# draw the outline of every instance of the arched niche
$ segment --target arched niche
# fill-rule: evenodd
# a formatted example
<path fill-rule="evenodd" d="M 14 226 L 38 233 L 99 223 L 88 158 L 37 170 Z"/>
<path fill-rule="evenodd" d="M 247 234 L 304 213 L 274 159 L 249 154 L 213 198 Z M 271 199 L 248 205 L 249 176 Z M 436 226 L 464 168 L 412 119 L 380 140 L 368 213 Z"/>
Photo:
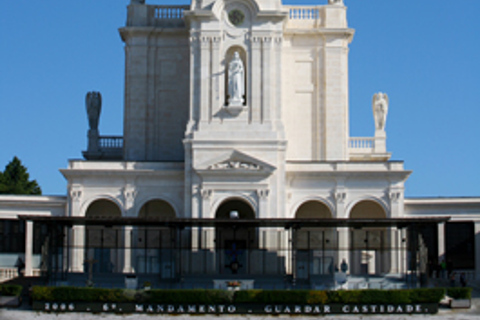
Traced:
<path fill-rule="evenodd" d="M 139 218 L 164 218 L 171 219 L 177 217 L 174 208 L 167 202 L 163 200 L 151 200 L 144 204 L 141 208 L 138 214 Z"/>
<path fill-rule="evenodd" d="M 369 228 L 350 229 L 350 249 L 351 273 L 359 275 L 374 274 L 384 274 L 389 272 L 391 264 L 391 251 L 390 245 L 391 229 L 383 227 L 367 227 Z M 388 215 L 383 206 L 375 200 L 363 200 L 354 205 L 350 213 L 350 219 L 367 219 L 371 220 L 386 219 Z"/>
<path fill-rule="evenodd" d="M 249 77 L 248 76 L 249 73 L 247 59 L 247 54 L 245 50 L 242 46 L 236 45 L 229 47 L 225 54 L 224 63 L 225 68 L 224 87 L 225 96 L 224 105 L 227 106 L 229 105 L 229 66 L 234 57 L 235 52 L 238 52 L 241 60 L 243 64 L 244 72 L 244 94 L 243 96 L 244 102 L 243 106 L 247 104 L 247 98 L 249 93 L 248 90 L 249 89 L 247 81 Z"/>

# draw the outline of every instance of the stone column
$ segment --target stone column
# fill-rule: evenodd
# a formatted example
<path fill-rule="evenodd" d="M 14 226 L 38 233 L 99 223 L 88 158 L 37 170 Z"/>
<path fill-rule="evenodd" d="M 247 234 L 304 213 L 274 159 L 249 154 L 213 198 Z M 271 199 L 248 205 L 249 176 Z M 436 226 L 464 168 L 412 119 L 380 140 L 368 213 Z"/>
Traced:
<path fill-rule="evenodd" d="M 443 259 L 445 259 L 445 223 L 439 223 L 438 226 L 438 250 L 439 262 Z"/>
<path fill-rule="evenodd" d="M 134 271 L 133 267 L 132 266 L 132 251 L 131 247 L 132 243 L 132 237 L 133 227 L 131 226 L 124 226 L 124 248 L 125 246 L 124 253 L 124 264 L 123 273 L 133 273 Z"/>
<path fill-rule="evenodd" d="M 338 235 L 337 239 L 338 243 L 338 258 L 335 262 L 340 269 L 340 265 L 344 259 L 350 267 L 349 254 L 349 228 L 337 228 Z M 336 218 L 345 218 L 346 213 L 345 210 L 345 206 L 346 192 L 342 191 L 343 190 L 339 190 L 335 193 L 336 207 Z"/>
<path fill-rule="evenodd" d="M 475 278 L 476 280 L 480 280 L 480 221 L 476 221 L 474 229 L 475 233 Z"/>
<path fill-rule="evenodd" d="M 29 277 L 33 276 L 32 255 L 33 257 L 33 221 L 26 221 L 25 236 L 26 234 L 25 243 L 25 266 L 24 275 L 25 277 Z"/>
<path fill-rule="evenodd" d="M 71 254 L 72 261 L 71 266 L 71 271 L 73 272 L 84 273 L 84 255 L 85 247 L 84 249 L 85 243 L 85 226 L 80 226 L 76 225 L 72 227 L 72 234 L 73 238 L 72 245 L 73 251 Z"/>

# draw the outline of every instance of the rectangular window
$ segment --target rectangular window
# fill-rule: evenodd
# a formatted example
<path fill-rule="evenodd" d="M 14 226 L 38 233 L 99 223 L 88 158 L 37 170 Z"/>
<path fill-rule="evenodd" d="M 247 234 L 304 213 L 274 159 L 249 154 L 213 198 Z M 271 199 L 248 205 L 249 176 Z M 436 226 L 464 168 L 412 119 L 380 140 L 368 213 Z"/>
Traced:
<path fill-rule="evenodd" d="M 474 222 L 450 222 L 445 224 L 446 261 L 447 265 L 447 269 L 451 270 L 462 269 L 475 269 L 475 239 Z"/>

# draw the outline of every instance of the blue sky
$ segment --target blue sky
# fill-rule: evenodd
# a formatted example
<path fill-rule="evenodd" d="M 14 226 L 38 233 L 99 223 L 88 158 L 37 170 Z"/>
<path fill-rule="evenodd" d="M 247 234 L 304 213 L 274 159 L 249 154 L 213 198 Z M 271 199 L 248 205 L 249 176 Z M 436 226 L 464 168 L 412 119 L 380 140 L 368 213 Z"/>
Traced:
<path fill-rule="evenodd" d="M 479 184 L 480 128 L 477 124 L 480 118 L 480 0 L 345 0 L 348 10 L 349 26 L 357 30 L 350 51 L 350 127 L 352 136 L 373 136 L 374 128 L 371 107 L 372 95 L 379 91 L 389 93 L 390 109 L 387 124 L 387 149 L 393 153 L 392 160 L 404 160 L 406 169 L 414 171 L 406 185 L 406 195 L 410 197 L 433 196 L 480 196 Z M 16 154 L 28 168 L 32 178 L 38 181 L 45 194 L 65 194 L 66 183 L 58 169 L 67 167 L 67 159 L 81 159 L 81 151 L 86 148 L 87 121 L 84 101 L 86 92 L 96 90 L 103 94 L 103 108 L 100 123 L 101 135 L 121 135 L 123 119 L 124 51 L 117 29 L 125 24 L 127 0 L 17 0 L 0 2 L 0 165 L 2 169 Z M 326 0 L 300 0 L 296 1 L 284 1 L 284 4 L 324 4 Z M 185 4 L 189 1 L 172 1 L 146 0 L 150 4 Z"/>

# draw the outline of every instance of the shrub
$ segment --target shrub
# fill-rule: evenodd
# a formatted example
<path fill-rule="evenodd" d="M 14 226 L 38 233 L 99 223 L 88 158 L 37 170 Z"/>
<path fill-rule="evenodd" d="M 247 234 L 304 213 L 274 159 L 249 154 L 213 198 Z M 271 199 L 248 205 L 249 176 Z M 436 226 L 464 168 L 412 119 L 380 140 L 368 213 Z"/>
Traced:
<path fill-rule="evenodd" d="M 236 291 L 195 289 L 195 290 L 136 290 L 67 287 L 33 287 L 32 298 L 37 301 L 88 302 L 109 302 L 113 303 L 126 302 L 158 303 L 173 304 L 224 304 L 233 303 L 270 304 L 324 304 L 328 303 L 353 304 L 379 304 L 396 303 L 400 304 L 415 303 L 438 303 L 444 296 L 445 290 L 441 288 L 427 289 L 397 290 L 356 290 L 326 291 L 304 290 L 250 290 Z M 471 289 L 467 288 L 451 288 L 448 294 L 455 298 L 470 297 Z"/>
<path fill-rule="evenodd" d="M 471 299 L 472 288 L 465 288 L 461 287 L 463 288 L 447 288 L 447 290 L 446 292 L 448 296 L 454 299 Z"/>
<path fill-rule="evenodd" d="M 408 290 L 410 293 L 410 302 L 413 303 L 438 303 L 445 295 L 445 289 L 443 288 L 430 288 L 426 289 L 416 289 Z"/>
<path fill-rule="evenodd" d="M 22 286 L 18 285 L 1 285 L 0 288 L 0 296 L 14 296 L 18 297 L 21 295 L 23 288 Z"/>

